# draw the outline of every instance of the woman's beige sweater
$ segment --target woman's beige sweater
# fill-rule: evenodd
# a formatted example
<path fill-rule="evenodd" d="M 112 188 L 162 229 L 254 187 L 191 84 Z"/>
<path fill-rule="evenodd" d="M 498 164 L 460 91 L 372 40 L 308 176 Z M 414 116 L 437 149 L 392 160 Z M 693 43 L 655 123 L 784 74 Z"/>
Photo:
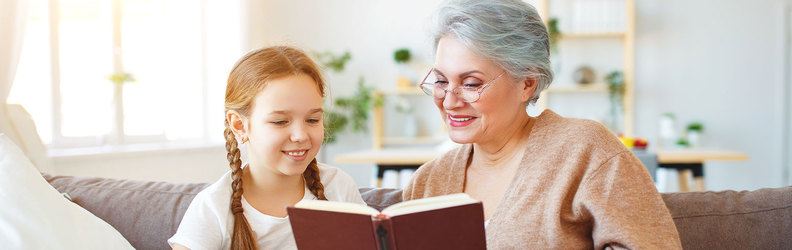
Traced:
<path fill-rule="evenodd" d="M 602 125 L 593 121 L 564 118 L 548 110 L 534 119 L 528 139 L 528 145 L 517 172 L 486 227 L 487 245 L 489 249 L 594 249 L 613 248 L 646 249 L 681 249 L 678 233 L 670 214 L 642 163 L 627 149 Z M 463 192 L 468 159 L 472 156 L 472 145 L 467 144 L 423 165 L 416 173 L 409 186 L 404 189 L 403 198 L 407 200 Z"/>

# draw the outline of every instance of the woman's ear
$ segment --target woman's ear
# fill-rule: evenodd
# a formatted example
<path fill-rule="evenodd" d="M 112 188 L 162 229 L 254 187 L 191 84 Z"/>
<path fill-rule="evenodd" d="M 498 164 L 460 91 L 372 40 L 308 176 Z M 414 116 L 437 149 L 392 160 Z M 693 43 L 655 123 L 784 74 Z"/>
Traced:
<path fill-rule="evenodd" d="M 247 134 L 248 130 L 247 123 L 247 118 L 242 115 L 236 111 L 232 110 L 226 111 L 226 119 L 228 122 L 229 127 L 235 135 L 237 139 L 242 140 L 248 136 Z"/>
<path fill-rule="evenodd" d="M 522 88 L 520 92 L 522 102 L 528 102 L 533 96 L 536 91 L 538 84 L 538 80 L 535 78 L 530 77 L 526 77 L 521 83 L 520 85 Z"/>

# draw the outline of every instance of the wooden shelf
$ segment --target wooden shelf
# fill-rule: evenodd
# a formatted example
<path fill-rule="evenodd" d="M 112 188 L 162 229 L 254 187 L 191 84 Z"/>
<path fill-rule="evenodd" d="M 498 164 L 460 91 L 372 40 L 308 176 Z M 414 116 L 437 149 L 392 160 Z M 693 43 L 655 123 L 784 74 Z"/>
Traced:
<path fill-rule="evenodd" d="M 546 91 L 548 93 L 608 93 L 608 88 L 607 84 L 603 83 L 592 83 L 585 85 L 576 84 L 574 85 L 570 84 L 554 86 L 549 87 Z"/>
<path fill-rule="evenodd" d="M 623 52 L 622 57 L 622 66 L 619 70 L 623 72 L 624 86 L 624 95 L 622 99 L 623 116 L 620 131 L 613 131 L 629 136 L 633 135 L 634 119 L 635 55 L 635 37 L 636 21 L 635 0 L 624 0 L 624 5 L 620 6 L 612 6 L 615 8 L 623 8 L 625 20 L 623 20 L 624 28 L 614 32 L 565 32 L 561 30 L 559 41 L 564 41 L 602 39 L 615 39 L 620 42 L 620 45 Z M 595 83 L 588 86 L 552 86 L 541 93 L 541 96 L 537 103 L 539 110 L 548 108 L 550 96 L 555 93 L 608 93 L 608 89 L 607 84 L 599 83 Z M 551 10 L 551 5 L 557 4 L 563 0 L 539 0 L 537 4 L 541 7 L 539 13 L 545 21 L 545 25 L 553 14 Z M 563 21 L 568 20 L 569 16 L 560 15 L 555 17 Z M 585 55 L 572 55 L 570 56 L 585 58 Z M 569 45 L 584 46 L 576 44 Z M 588 49 L 597 49 L 595 48 L 585 48 Z"/>
<path fill-rule="evenodd" d="M 626 33 L 622 32 L 587 32 L 583 33 L 562 33 L 560 37 L 561 40 L 570 39 L 595 39 L 599 38 L 604 39 L 622 39 L 626 37 Z"/>
<path fill-rule="evenodd" d="M 372 141 L 373 149 L 381 149 L 386 145 L 400 145 L 404 146 L 438 144 L 442 142 L 444 138 L 439 138 L 435 136 L 402 137 L 385 136 L 384 108 L 381 106 L 373 108 L 371 116 L 373 120 Z M 404 95 L 419 96 L 431 98 L 415 85 L 410 87 L 398 87 L 394 90 L 382 91 L 377 91 L 373 92 L 374 98 L 380 98 L 384 99 L 388 96 L 402 96 Z"/>

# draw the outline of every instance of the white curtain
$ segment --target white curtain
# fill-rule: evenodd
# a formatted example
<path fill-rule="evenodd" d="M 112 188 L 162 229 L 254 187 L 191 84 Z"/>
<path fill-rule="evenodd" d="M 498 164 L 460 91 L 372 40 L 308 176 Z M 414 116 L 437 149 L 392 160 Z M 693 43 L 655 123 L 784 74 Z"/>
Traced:
<path fill-rule="evenodd" d="M 27 0 L 0 0 L 0 131 L 6 134 L 21 147 L 24 147 L 24 143 L 22 143 L 20 134 L 11 121 L 7 101 L 13 82 L 17 66 L 24 34 L 25 22 L 27 18 Z"/>

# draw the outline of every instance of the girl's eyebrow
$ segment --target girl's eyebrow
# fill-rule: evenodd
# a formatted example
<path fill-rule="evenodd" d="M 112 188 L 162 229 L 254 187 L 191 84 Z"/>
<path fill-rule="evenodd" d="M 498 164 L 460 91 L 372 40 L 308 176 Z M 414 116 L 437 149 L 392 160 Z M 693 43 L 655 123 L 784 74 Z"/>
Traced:
<path fill-rule="evenodd" d="M 271 114 L 280 114 L 287 115 L 291 113 L 290 111 L 282 110 L 277 110 L 270 113 Z M 321 108 L 314 108 L 316 109 L 312 109 L 307 113 L 311 114 L 318 113 L 322 113 L 323 111 L 323 109 Z"/>

